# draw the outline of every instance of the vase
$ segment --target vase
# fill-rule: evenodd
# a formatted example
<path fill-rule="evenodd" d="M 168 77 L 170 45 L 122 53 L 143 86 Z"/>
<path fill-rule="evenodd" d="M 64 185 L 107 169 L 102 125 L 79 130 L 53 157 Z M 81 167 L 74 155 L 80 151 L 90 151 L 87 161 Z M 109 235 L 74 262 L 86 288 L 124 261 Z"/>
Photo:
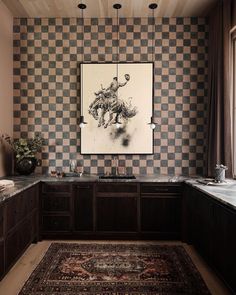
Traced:
<path fill-rule="evenodd" d="M 34 172 L 37 165 L 37 159 L 35 158 L 23 158 L 22 160 L 18 161 L 16 161 L 16 171 L 21 175 L 29 175 Z"/>

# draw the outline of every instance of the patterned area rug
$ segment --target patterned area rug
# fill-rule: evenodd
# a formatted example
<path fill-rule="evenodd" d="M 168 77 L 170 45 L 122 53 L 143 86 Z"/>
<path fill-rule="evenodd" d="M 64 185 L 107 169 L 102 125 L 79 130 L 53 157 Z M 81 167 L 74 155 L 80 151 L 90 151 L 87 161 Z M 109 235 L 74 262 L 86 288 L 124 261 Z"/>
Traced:
<path fill-rule="evenodd" d="M 146 295 L 150 294 L 167 295 L 187 294 L 196 295 L 209 295 L 210 294 L 202 278 L 185 250 L 182 246 L 145 244 L 102 243 L 96 244 L 94 243 L 88 244 L 52 243 L 44 257 L 23 287 L 19 295 L 86 295 L 90 294 L 103 295 L 126 295 L 130 294 L 134 295 Z"/>

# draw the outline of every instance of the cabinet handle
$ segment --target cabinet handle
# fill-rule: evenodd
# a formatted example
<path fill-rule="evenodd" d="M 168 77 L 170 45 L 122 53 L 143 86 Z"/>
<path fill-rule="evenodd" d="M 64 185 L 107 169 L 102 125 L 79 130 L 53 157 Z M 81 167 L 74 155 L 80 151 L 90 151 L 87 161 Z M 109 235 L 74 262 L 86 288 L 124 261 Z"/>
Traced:
<path fill-rule="evenodd" d="M 80 189 L 89 189 L 91 187 L 89 186 L 78 186 L 75 188 Z"/>
<path fill-rule="evenodd" d="M 170 190 L 167 188 L 155 188 L 155 191 L 160 192 L 167 192 Z"/>

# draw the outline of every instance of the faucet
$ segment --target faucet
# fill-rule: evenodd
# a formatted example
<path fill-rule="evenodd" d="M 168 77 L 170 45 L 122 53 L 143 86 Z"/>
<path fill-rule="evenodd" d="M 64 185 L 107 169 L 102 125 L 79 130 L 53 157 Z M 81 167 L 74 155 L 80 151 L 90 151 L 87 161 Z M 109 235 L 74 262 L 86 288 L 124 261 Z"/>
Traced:
<path fill-rule="evenodd" d="M 112 158 L 112 174 L 117 175 L 119 175 L 118 162 L 119 164 L 118 156 L 115 156 L 115 154 Z"/>

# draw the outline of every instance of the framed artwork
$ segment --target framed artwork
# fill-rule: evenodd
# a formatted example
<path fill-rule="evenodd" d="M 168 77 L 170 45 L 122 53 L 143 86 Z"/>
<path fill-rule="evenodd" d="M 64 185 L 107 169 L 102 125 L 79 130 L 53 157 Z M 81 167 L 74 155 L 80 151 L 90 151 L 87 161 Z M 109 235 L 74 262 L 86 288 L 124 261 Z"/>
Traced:
<path fill-rule="evenodd" d="M 83 128 L 81 128 L 81 154 L 153 154 L 153 131 L 148 124 L 152 116 L 153 102 L 153 63 L 91 63 L 82 63 L 81 68 L 81 112 L 85 120 L 88 124 Z"/>

